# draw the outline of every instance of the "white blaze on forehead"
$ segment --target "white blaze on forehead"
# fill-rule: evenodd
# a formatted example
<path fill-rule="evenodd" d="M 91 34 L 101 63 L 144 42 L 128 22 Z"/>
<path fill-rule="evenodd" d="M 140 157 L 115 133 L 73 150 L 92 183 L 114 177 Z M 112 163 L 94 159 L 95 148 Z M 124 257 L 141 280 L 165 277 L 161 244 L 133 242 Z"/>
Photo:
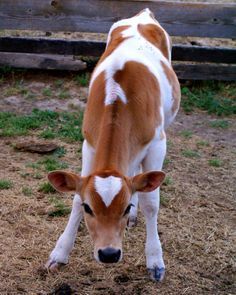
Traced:
<path fill-rule="evenodd" d="M 95 188 L 97 193 L 99 194 L 107 208 L 110 204 L 111 204 L 114 198 L 120 191 L 122 187 L 122 182 L 121 178 L 117 177 L 111 176 L 104 178 L 97 176 L 95 176 Z"/>

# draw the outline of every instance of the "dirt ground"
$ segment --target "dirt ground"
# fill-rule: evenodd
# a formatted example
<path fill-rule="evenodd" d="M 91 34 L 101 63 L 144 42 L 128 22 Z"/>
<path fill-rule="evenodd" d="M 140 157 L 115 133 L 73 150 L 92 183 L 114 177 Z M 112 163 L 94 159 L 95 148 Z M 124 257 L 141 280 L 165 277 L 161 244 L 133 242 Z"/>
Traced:
<path fill-rule="evenodd" d="M 39 140 L 36 133 L 26 137 L 0 138 L 0 179 L 12 180 L 13 187 L 7 190 L 0 190 L 1 201 L 0 214 L 0 294 L 71 294 L 54 291 L 63 284 L 68 284 L 75 294 L 177 294 L 223 294 L 236 294 L 236 212 L 235 199 L 236 167 L 236 120 L 232 117 L 226 117 L 230 127 L 223 129 L 210 127 L 217 118 L 199 110 L 188 116 L 181 109 L 175 122 L 168 131 L 168 147 L 167 160 L 163 170 L 167 173 L 168 179 L 161 189 L 161 205 L 159 217 L 159 230 L 164 252 L 166 267 L 166 276 L 163 282 L 159 284 L 150 280 L 146 271 L 144 251 L 145 231 L 144 221 L 139 211 L 137 227 L 127 230 L 124 239 L 124 260 L 116 265 L 108 266 L 100 265 L 93 260 L 92 247 L 84 223 L 80 227 L 77 240 L 68 265 L 55 274 L 50 274 L 42 271 L 41 267 L 46 261 L 57 239 L 67 223 L 68 216 L 52 217 L 48 215 L 53 206 L 49 199 L 53 196 L 38 191 L 40 184 L 46 181 L 46 172 L 41 171 L 42 180 L 32 176 L 38 171 L 27 163 L 35 163 L 41 159 L 42 155 L 13 150 L 12 144 L 33 138 Z M 47 74 L 37 73 L 33 75 L 24 74 L 24 86 L 37 96 L 32 99 L 23 99 L 19 92 L 3 95 L 10 84 L 6 81 L 1 85 L 0 104 L 1 111 L 5 110 L 23 113 L 29 113 L 33 107 L 57 109 L 71 109 L 82 108 L 86 100 L 87 89 L 72 84 L 70 75 L 63 78 L 64 83 L 70 91 L 72 102 L 51 97 L 46 99 L 41 96 L 41 89 L 52 85 L 59 78 Z M 81 157 L 78 152 L 81 148 L 81 142 L 71 144 L 57 139 L 52 141 L 64 147 L 67 152 L 62 158 L 69 166 L 69 170 L 80 171 Z M 64 200 L 65 204 L 71 205 L 71 196 L 53 194 L 56 198 Z M 208 161 L 213 158 L 221 159 L 220 167 L 210 166 Z M 22 192 L 24 187 L 31 188 L 33 193 L 29 197 Z M 186 150 L 196 151 L 195 155 L 186 156 Z M 191 131 L 191 136 L 184 136 L 186 130 Z M 78 97 L 81 102 L 74 102 Z"/>

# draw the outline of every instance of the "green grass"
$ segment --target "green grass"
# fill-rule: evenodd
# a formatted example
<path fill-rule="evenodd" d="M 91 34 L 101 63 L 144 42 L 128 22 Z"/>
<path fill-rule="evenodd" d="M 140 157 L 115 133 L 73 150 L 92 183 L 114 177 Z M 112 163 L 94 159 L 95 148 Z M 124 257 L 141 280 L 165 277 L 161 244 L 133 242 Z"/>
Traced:
<path fill-rule="evenodd" d="M 23 187 L 22 189 L 22 193 L 26 196 L 31 196 L 32 194 L 32 189 L 28 187 Z"/>
<path fill-rule="evenodd" d="M 54 205 L 55 209 L 49 212 L 48 215 L 48 216 L 52 217 L 56 217 L 68 215 L 71 211 L 71 209 L 65 205 L 63 201 L 56 198 L 49 198 L 50 202 Z"/>
<path fill-rule="evenodd" d="M 193 132 L 190 130 L 184 130 L 180 132 L 180 135 L 185 138 L 187 139 L 192 138 Z"/>
<path fill-rule="evenodd" d="M 169 138 L 167 141 L 167 149 L 171 148 L 172 146 L 173 148 L 173 143 Z"/>
<path fill-rule="evenodd" d="M 22 178 L 26 178 L 31 175 L 29 174 L 31 173 L 25 172 L 21 172 L 20 175 Z"/>
<path fill-rule="evenodd" d="M 214 121 L 213 121 L 209 123 L 210 127 L 216 128 L 227 129 L 230 125 L 228 121 L 226 120 L 216 120 Z"/>
<path fill-rule="evenodd" d="M 57 87 L 61 87 L 63 85 L 64 81 L 60 79 L 59 79 L 55 81 L 55 86 Z"/>
<path fill-rule="evenodd" d="M 165 207 L 167 207 L 169 202 L 169 200 L 166 195 L 165 196 L 163 192 L 161 192 L 160 197 L 160 204 Z"/>
<path fill-rule="evenodd" d="M 34 179 L 42 179 L 43 177 L 40 173 L 36 172 L 38 173 L 35 173 L 32 175 Z"/>
<path fill-rule="evenodd" d="M 69 91 L 65 90 L 61 90 L 59 94 L 58 93 L 58 98 L 61 99 L 66 99 L 70 98 L 70 94 Z"/>
<path fill-rule="evenodd" d="M 75 77 L 75 79 L 76 83 L 80 86 L 84 86 L 82 87 L 88 86 L 89 82 L 89 77 L 88 73 L 82 73 L 84 74 L 80 74 Z"/>
<path fill-rule="evenodd" d="M 164 159 L 163 168 L 167 168 L 165 167 L 168 166 L 169 163 L 170 165 L 171 161 L 169 158 L 166 158 Z"/>
<path fill-rule="evenodd" d="M 186 149 L 182 151 L 182 155 L 189 158 L 199 158 L 200 156 L 200 154 L 196 151 L 188 149 Z"/>
<path fill-rule="evenodd" d="M 39 187 L 38 191 L 41 192 L 46 193 L 44 194 L 54 193 L 57 191 L 51 186 L 52 185 L 48 182 L 44 182 L 46 183 L 42 183 Z"/>
<path fill-rule="evenodd" d="M 0 112 L 0 137 L 21 136 L 30 134 L 30 131 L 37 130 L 41 130 L 38 136 L 49 139 L 54 138 L 59 138 L 63 140 L 72 142 L 77 141 L 82 141 L 83 139 L 81 128 L 83 115 L 82 112 L 73 112 L 75 113 L 64 112 L 58 113 L 53 111 L 47 110 L 42 111 L 35 109 L 31 114 L 27 115 L 16 115 L 12 113 L 4 112 Z"/>
<path fill-rule="evenodd" d="M 167 186 L 173 184 L 173 180 L 170 176 L 166 176 L 163 182 L 164 183 L 162 184 Z"/>
<path fill-rule="evenodd" d="M 49 172 L 55 170 L 65 169 L 68 168 L 68 164 L 59 160 L 59 158 L 63 156 L 65 154 L 65 150 L 63 149 L 58 149 L 58 151 L 55 151 L 53 155 L 44 157 L 40 160 L 36 162 L 32 163 L 32 162 L 26 164 L 26 167 L 28 167 L 39 170 L 43 170 L 47 172 Z M 40 179 L 41 177 L 41 175 L 37 172 L 33 178 Z"/>
<path fill-rule="evenodd" d="M 53 129 L 47 129 L 45 130 L 40 133 L 40 137 L 46 139 L 52 139 L 56 138 L 56 134 L 54 133 Z"/>
<path fill-rule="evenodd" d="M 206 147 L 210 146 L 209 142 L 204 140 L 199 140 L 201 141 L 197 141 L 196 144 L 198 148 L 201 147 Z"/>
<path fill-rule="evenodd" d="M 6 90 L 3 92 L 4 96 L 23 95 L 26 99 L 29 94 L 30 94 L 30 90 L 25 87 L 24 85 L 24 81 L 21 79 L 22 80 L 17 80 L 12 83 L 12 84 L 8 86 Z"/>
<path fill-rule="evenodd" d="M 42 92 L 43 96 L 50 97 L 52 96 L 52 89 L 51 91 L 50 87 L 47 87 L 43 89 Z"/>
<path fill-rule="evenodd" d="M 3 95 L 7 97 L 10 96 L 14 96 L 20 93 L 20 89 L 19 88 L 14 86 L 11 86 L 9 87 L 5 90 L 3 94 L 5 94 Z"/>
<path fill-rule="evenodd" d="M 47 157 L 39 161 L 38 160 L 38 165 L 39 164 L 43 165 L 44 169 L 48 172 L 55 170 L 65 169 L 68 168 L 68 164 L 60 161 L 55 157 L 51 156 L 52 157 Z"/>
<path fill-rule="evenodd" d="M 26 164 L 26 167 L 29 167 L 35 169 L 40 169 L 41 167 L 41 165 L 37 162 L 30 162 Z"/>
<path fill-rule="evenodd" d="M 210 158 L 208 162 L 210 166 L 217 167 L 221 167 L 222 165 L 222 161 L 221 160 L 216 158 L 212 158 L 211 160 Z"/>
<path fill-rule="evenodd" d="M 219 116 L 236 114 L 236 99 L 235 101 L 236 93 L 236 88 L 234 83 L 229 84 L 209 81 L 199 85 L 199 83 L 190 87 L 183 87 L 182 90 L 182 104 L 181 102 L 183 108 L 186 113 L 190 113 L 194 111 L 194 109 L 198 108 L 206 111 L 211 114 L 215 114 Z"/>
<path fill-rule="evenodd" d="M 53 155 L 59 158 L 63 157 L 66 153 L 66 149 L 63 147 L 58 147 L 53 153 Z"/>
<path fill-rule="evenodd" d="M 8 180 L 4 179 L 0 179 L 0 190 L 3 190 L 12 188 L 13 186 L 12 182 Z"/>
<path fill-rule="evenodd" d="M 26 71 L 28 70 L 24 69 L 22 69 L 18 68 L 20 69 L 9 67 L 11 66 L 1 66 L 0 69 L 0 74 L 6 74 L 4 75 L 8 74 L 21 73 L 27 72 Z"/>
<path fill-rule="evenodd" d="M 26 99 L 29 100 L 35 100 L 37 96 L 36 94 L 30 91 L 29 90 L 25 96 Z"/>

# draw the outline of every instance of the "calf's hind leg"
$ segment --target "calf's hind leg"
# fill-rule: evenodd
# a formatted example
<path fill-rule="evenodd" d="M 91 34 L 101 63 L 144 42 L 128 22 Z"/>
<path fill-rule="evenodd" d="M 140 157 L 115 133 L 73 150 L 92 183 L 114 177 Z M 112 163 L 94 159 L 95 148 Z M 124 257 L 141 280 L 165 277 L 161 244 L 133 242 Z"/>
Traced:
<path fill-rule="evenodd" d="M 165 269 L 163 258 L 161 243 L 159 238 L 158 231 L 157 221 L 159 208 L 160 198 L 160 189 L 158 188 L 152 192 L 146 193 L 139 193 L 139 202 L 141 210 L 144 215 L 146 224 L 146 247 L 145 245 L 146 262 L 147 268 L 151 276 L 151 278 L 157 281 L 161 281 L 164 277 Z M 166 139 L 162 138 L 154 141 L 150 147 L 148 153 L 143 162 L 143 172 L 153 170 L 161 170 L 165 156 L 166 152 Z"/>

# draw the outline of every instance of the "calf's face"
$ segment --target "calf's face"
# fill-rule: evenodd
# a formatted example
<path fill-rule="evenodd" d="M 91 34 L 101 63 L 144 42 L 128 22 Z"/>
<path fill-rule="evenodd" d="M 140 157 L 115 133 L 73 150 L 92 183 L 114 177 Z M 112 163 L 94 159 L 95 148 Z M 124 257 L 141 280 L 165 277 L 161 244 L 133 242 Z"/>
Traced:
<path fill-rule="evenodd" d="M 161 183 L 164 179 L 165 174 L 160 171 L 154 171 L 140 174 L 132 178 L 128 178 L 115 171 L 104 171 L 93 174 L 87 177 L 81 177 L 73 173 L 62 171 L 53 171 L 47 176 L 50 182 L 58 191 L 63 192 L 72 191 L 76 192 L 80 195 L 84 212 L 84 217 L 86 225 L 94 245 L 94 257 L 98 262 L 107 263 L 114 263 L 119 262 L 122 258 L 122 243 L 123 235 L 128 219 L 130 210 L 132 206 L 131 199 L 133 193 L 137 191 L 144 192 L 149 192 L 155 190 Z"/>

